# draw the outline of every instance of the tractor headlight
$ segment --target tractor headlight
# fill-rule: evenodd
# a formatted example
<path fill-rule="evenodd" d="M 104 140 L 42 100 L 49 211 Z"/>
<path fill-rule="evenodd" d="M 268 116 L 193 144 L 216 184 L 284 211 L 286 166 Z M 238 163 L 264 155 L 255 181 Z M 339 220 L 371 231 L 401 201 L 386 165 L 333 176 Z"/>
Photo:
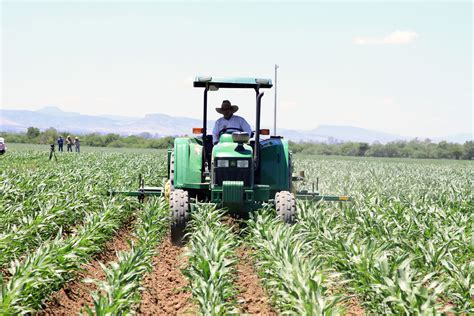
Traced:
<path fill-rule="evenodd" d="M 229 160 L 222 159 L 218 159 L 217 162 L 217 167 L 229 167 Z"/>
<path fill-rule="evenodd" d="M 249 160 L 237 160 L 237 167 L 240 168 L 248 168 L 249 166 Z"/>

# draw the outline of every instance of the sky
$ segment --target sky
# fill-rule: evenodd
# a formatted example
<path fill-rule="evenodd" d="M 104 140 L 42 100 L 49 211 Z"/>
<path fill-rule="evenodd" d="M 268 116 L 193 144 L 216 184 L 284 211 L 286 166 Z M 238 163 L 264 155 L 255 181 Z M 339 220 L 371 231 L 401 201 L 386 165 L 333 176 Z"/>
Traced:
<path fill-rule="evenodd" d="M 0 105 L 2 109 L 20 109 L 35 110 L 47 106 L 56 106 L 63 110 L 95 115 L 106 114 L 140 117 L 153 113 L 196 118 L 202 118 L 202 89 L 192 88 L 195 76 L 275 78 L 275 64 L 279 65 L 277 76 L 277 127 L 308 130 L 321 125 L 349 125 L 412 137 L 437 137 L 462 133 L 474 133 L 472 21 L 473 7 L 471 2 L 272 2 L 240 1 L 236 2 L 196 1 L 167 2 L 157 1 L 57 1 L 47 2 L 1 1 L 1 50 Z M 223 99 L 229 99 L 240 108 L 238 113 L 255 126 L 255 95 L 252 90 L 220 90 L 209 94 L 209 108 L 219 107 Z M 262 127 L 273 129 L 273 115 L 275 88 L 266 91 L 262 106 L 263 116 Z M 216 120 L 220 115 L 211 110 L 208 117 Z"/>

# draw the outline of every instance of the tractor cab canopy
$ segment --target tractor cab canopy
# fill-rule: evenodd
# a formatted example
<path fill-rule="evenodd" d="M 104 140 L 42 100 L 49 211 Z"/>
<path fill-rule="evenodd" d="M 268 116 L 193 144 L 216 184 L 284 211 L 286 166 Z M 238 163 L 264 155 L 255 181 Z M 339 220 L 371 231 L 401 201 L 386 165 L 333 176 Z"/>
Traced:
<path fill-rule="evenodd" d="M 271 88 L 273 85 L 271 79 L 241 77 L 227 78 L 214 78 L 210 76 L 198 76 L 193 83 L 193 86 L 199 88 L 204 88 L 203 105 L 203 127 L 198 132 L 202 133 L 203 145 L 203 157 L 206 157 L 203 161 L 203 171 L 204 169 L 204 161 L 208 161 L 208 165 L 210 167 L 212 147 L 213 147 L 211 135 L 207 136 L 207 125 L 208 91 L 216 91 L 222 88 L 234 88 L 253 89 L 256 94 L 256 119 L 254 141 L 254 157 L 256 169 L 258 169 L 259 162 L 260 140 L 260 130 L 261 100 L 264 94 L 259 88 Z"/>
<path fill-rule="evenodd" d="M 248 77 L 215 78 L 211 76 L 197 76 L 192 86 L 199 88 L 204 88 L 203 113 L 203 125 L 202 129 L 195 129 L 197 133 L 201 132 L 203 136 L 203 139 L 206 139 L 207 133 L 207 112 L 208 104 L 207 100 L 209 91 L 216 91 L 222 88 L 230 88 L 251 89 L 255 90 L 256 96 L 256 136 L 257 144 L 260 131 L 260 101 L 264 94 L 263 92 L 260 92 L 260 88 L 271 88 L 273 85 L 271 79 Z"/>
<path fill-rule="evenodd" d="M 212 91 L 216 91 L 220 88 L 249 88 L 254 89 L 265 88 L 269 88 L 273 87 L 271 79 L 257 78 L 215 78 L 208 76 L 197 76 L 193 84 L 194 87 L 198 87 L 207 88 Z"/>

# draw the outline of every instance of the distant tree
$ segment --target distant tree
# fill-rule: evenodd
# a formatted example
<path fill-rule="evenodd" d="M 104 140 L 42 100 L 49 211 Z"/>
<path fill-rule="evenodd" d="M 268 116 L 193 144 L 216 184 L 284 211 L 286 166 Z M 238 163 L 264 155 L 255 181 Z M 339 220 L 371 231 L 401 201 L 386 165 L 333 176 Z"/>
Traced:
<path fill-rule="evenodd" d="M 383 157 L 385 156 L 384 145 L 381 144 L 377 142 L 374 142 L 370 147 L 368 151 L 366 152 L 366 156 L 379 157 Z"/>
<path fill-rule="evenodd" d="M 463 159 L 472 160 L 474 159 L 474 141 L 466 141 L 463 146 L 464 151 L 463 158 Z"/>
<path fill-rule="evenodd" d="M 58 133 L 56 129 L 52 127 L 50 127 L 43 132 L 40 137 L 40 143 L 45 144 L 50 144 L 55 143 L 55 142 L 58 137 Z"/>
<path fill-rule="evenodd" d="M 107 146 L 111 143 L 116 141 L 120 139 L 120 135 L 111 133 L 105 135 L 105 140 L 104 145 Z"/>
<path fill-rule="evenodd" d="M 357 156 L 359 152 L 359 144 L 357 143 L 349 142 L 345 142 L 340 146 L 341 154 L 345 156 Z"/>
<path fill-rule="evenodd" d="M 454 159 L 458 160 L 462 157 L 463 153 L 463 146 L 459 144 L 452 144 L 451 147 L 451 155 Z"/>
<path fill-rule="evenodd" d="M 97 133 L 92 133 L 84 136 L 83 144 L 86 145 L 90 146 L 99 147 L 105 146 L 105 137 Z"/>
<path fill-rule="evenodd" d="M 368 143 L 359 143 L 358 154 L 358 156 L 365 156 L 366 152 L 368 151 L 370 147 Z"/>
<path fill-rule="evenodd" d="M 294 141 L 289 141 L 289 147 L 293 153 L 299 153 L 303 151 L 304 145 L 300 143 L 292 142 Z"/>
<path fill-rule="evenodd" d="M 450 157 L 449 145 L 446 141 L 442 141 L 437 144 L 436 153 L 436 157 L 442 159 L 446 159 Z"/>
<path fill-rule="evenodd" d="M 33 127 L 28 127 L 27 132 L 27 136 L 30 140 L 31 139 L 38 137 L 40 135 L 40 131 L 39 128 Z"/>
<path fill-rule="evenodd" d="M 385 144 L 378 142 L 374 142 L 370 145 L 363 142 L 340 142 L 333 138 L 331 140 L 332 144 L 312 142 L 298 142 L 289 141 L 289 148 L 294 153 L 300 153 L 308 155 L 339 155 L 350 156 L 383 157 L 431 158 L 456 159 L 463 159 L 474 160 L 474 141 L 467 141 L 463 145 L 442 141 L 439 143 L 433 143 L 430 139 L 421 140 L 416 138 L 410 141 L 396 141 Z M 81 137 L 82 144 L 90 146 L 111 147 L 146 148 L 166 149 L 173 147 L 175 137 L 151 137 L 151 133 L 142 133 L 138 135 L 122 136 L 118 134 L 111 133 L 104 135 L 97 133 L 91 133 Z M 71 133 L 65 132 L 58 132 L 55 128 L 50 128 L 42 132 L 37 128 L 33 127 L 29 127 L 26 133 L 16 133 L 0 132 L 0 136 L 6 138 L 9 143 L 41 143 L 43 144 L 55 142 L 58 136 L 62 135 L 64 138 Z"/>
<path fill-rule="evenodd" d="M 112 142 L 107 145 L 107 147 L 115 147 L 120 148 L 125 147 L 126 144 L 120 140 L 116 140 Z"/>

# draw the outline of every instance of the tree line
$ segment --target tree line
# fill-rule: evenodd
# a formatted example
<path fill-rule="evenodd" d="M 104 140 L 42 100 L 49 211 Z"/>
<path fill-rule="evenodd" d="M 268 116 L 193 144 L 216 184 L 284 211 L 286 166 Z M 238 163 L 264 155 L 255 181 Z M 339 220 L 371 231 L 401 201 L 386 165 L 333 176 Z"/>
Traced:
<path fill-rule="evenodd" d="M 290 141 L 289 144 L 291 152 L 312 155 L 330 155 L 372 157 L 428 158 L 437 159 L 457 159 L 474 160 L 474 141 L 467 141 L 463 144 L 451 143 L 444 141 L 435 144 L 428 139 L 423 140 L 415 139 L 410 141 L 396 141 L 385 144 L 376 143 L 370 144 L 362 142 L 348 142 L 332 144 L 320 143 L 299 143 Z M 97 147 L 116 147 L 149 148 L 164 149 L 172 147 L 174 142 L 174 137 L 152 138 L 149 133 L 144 133 L 137 135 L 127 136 L 123 136 L 113 133 L 103 135 L 98 133 L 87 134 L 79 135 L 81 140 L 82 145 Z M 67 132 L 59 132 L 55 129 L 51 128 L 41 131 L 35 127 L 29 127 L 26 133 L 14 133 L 0 132 L 0 136 L 6 138 L 7 142 L 16 143 L 25 143 L 50 144 L 55 143 L 60 134 L 65 139 L 68 135 L 77 136 Z"/>
<path fill-rule="evenodd" d="M 165 149 L 173 146 L 174 141 L 174 137 L 150 138 L 149 134 L 145 133 L 140 135 L 123 136 L 113 133 L 103 134 L 95 133 L 83 134 L 79 135 L 69 132 L 60 132 L 53 128 L 49 128 L 43 131 L 35 127 L 29 127 L 26 133 L 14 133 L 0 132 L 0 136 L 5 138 L 7 142 L 12 143 L 57 144 L 58 137 L 61 136 L 65 139 L 68 135 L 80 137 L 81 145 L 96 147 L 113 147 L 120 148 L 124 147 L 131 148 L 146 148 Z"/>
<path fill-rule="evenodd" d="M 410 141 L 395 141 L 384 144 L 376 143 L 370 144 L 362 142 L 347 142 L 334 144 L 316 143 L 301 143 L 289 142 L 290 149 L 295 153 L 300 153 L 314 155 L 329 155 L 379 157 L 419 158 L 442 159 L 461 159 L 470 160 L 474 159 L 474 141 L 467 141 L 463 144 L 451 143 L 444 141 L 435 144 L 428 139 L 424 140 L 414 139 Z"/>

